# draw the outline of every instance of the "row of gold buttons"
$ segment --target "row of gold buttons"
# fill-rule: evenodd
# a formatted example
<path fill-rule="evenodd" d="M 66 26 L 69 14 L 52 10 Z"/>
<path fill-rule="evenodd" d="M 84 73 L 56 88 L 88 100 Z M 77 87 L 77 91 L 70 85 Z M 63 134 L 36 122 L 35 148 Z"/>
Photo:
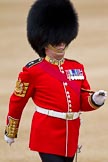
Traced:
<path fill-rule="evenodd" d="M 68 89 L 66 88 L 68 84 L 69 83 L 65 82 L 63 83 L 66 95 L 68 106 L 68 112 L 72 112 L 72 104 L 70 98 L 70 92 L 66 90 Z M 65 74 L 63 73 L 65 73 L 62 66 L 59 67 L 61 73 Z"/>

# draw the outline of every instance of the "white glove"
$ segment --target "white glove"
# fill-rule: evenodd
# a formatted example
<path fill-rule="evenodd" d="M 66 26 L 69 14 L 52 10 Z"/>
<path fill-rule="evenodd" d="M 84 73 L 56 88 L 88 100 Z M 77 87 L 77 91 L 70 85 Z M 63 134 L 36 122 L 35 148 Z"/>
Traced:
<path fill-rule="evenodd" d="M 14 143 L 14 138 L 6 137 L 8 136 L 4 135 L 4 140 L 11 146 L 12 143 Z"/>
<path fill-rule="evenodd" d="M 95 104 L 100 106 L 103 105 L 107 97 L 107 92 L 103 90 L 100 90 L 96 92 L 92 95 L 92 100 L 93 100 Z"/>

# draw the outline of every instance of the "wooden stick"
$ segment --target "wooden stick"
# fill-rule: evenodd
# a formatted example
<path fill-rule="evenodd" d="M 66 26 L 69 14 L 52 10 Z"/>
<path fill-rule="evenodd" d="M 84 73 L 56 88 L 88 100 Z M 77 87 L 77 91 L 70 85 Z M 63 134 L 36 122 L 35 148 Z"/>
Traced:
<path fill-rule="evenodd" d="M 81 88 L 81 90 L 85 92 L 92 93 L 92 94 L 96 92 L 95 91 L 86 89 Z"/>
<path fill-rule="evenodd" d="M 82 88 L 80 89 L 84 92 L 93 93 L 91 94 L 95 93 L 95 91 Z M 104 96 L 105 96 L 105 93 L 104 92 L 100 92 L 99 95 Z"/>

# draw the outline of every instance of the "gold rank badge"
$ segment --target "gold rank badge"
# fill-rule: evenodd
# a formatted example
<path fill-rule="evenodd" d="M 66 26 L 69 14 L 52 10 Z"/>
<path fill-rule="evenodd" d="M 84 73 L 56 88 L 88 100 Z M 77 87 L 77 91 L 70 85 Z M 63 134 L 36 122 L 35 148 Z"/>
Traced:
<path fill-rule="evenodd" d="M 29 83 L 22 82 L 20 79 L 16 82 L 16 86 L 14 92 L 15 95 L 21 97 L 25 97 L 29 84 Z"/>

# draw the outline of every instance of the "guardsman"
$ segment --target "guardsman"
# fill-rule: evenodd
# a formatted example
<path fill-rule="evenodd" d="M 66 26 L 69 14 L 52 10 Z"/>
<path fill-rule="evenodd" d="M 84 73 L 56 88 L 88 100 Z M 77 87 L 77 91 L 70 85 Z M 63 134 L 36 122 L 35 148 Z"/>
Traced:
<path fill-rule="evenodd" d="M 6 127 L 5 132 L 5 141 L 11 145 L 16 137 L 17 137 L 19 125 L 22 113 L 25 106 L 30 97 L 35 104 L 35 111 L 33 117 L 31 128 L 30 137 L 30 141 L 29 146 L 31 150 L 39 152 L 42 162 L 72 162 L 74 158 L 78 146 L 78 142 L 80 123 L 80 112 L 96 110 L 104 104 L 107 94 L 107 92 L 103 90 L 100 90 L 91 94 L 90 86 L 87 80 L 83 65 L 76 61 L 65 58 L 65 50 L 68 46 L 76 37 L 78 33 L 78 16 L 74 7 L 72 3 L 68 0 L 37 0 L 32 6 L 29 12 L 27 20 L 27 34 L 28 40 L 32 47 L 36 52 L 39 56 L 39 58 L 35 60 L 28 63 L 22 70 L 19 74 L 14 91 L 10 98 L 9 109 L 7 117 Z"/>

